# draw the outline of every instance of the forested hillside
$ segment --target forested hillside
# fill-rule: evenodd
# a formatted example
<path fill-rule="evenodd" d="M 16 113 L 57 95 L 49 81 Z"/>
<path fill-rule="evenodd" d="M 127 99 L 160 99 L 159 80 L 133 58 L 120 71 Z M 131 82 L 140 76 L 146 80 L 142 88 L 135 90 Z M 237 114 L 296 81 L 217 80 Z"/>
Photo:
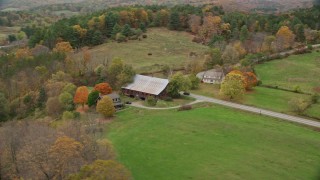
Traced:
<path fill-rule="evenodd" d="M 219 6 L 223 6 L 227 10 L 236 10 L 248 11 L 253 10 L 263 12 L 273 12 L 284 11 L 298 7 L 302 8 L 311 7 L 312 5 L 312 0 L 177 0 L 173 1 L 165 0 L 102 0 L 98 1 L 94 0 L 51 0 L 47 1 L 35 0 L 27 0 L 23 1 L 17 0 L 1 0 L 3 1 L 7 1 L 1 9 L 10 8 L 27 9 L 44 5 L 49 5 L 65 3 L 77 3 L 82 2 L 82 7 L 85 8 L 100 9 L 107 6 L 109 7 L 129 5 L 149 5 L 153 4 L 162 5 L 168 5 L 187 4 L 194 5 L 213 4 Z"/>

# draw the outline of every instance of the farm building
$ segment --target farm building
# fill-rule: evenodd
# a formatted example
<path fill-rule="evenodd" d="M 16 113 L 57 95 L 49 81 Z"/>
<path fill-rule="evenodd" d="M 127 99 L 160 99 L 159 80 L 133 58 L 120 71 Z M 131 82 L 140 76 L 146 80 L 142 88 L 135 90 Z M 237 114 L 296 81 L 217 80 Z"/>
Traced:
<path fill-rule="evenodd" d="M 111 93 L 113 94 L 101 95 L 100 93 L 98 100 L 98 101 L 104 97 L 105 96 L 107 96 L 111 98 L 113 102 L 114 106 L 116 109 L 120 109 L 123 108 L 124 105 L 121 101 L 119 94 L 115 93 Z"/>
<path fill-rule="evenodd" d="M 140 75 L 136 75 L 134 78 L 133 82 L 125 87 L 122 87 L 122 92 L 126 95 L 132 97 L 136 97 L 141 99 L 145 99 L 149 96 L 153 96 L 156 98 L 162 98 L 166 96 L 166 89 L 169 83 L 169 79 L 164 79 L 146 76 Z"/>
<path fill-rule="evenodd" d="M 224 78 L 225 77 L 225 73 L 224 73 L 223 69 L 212 69 L 210 70 L 198 73 L 197 76 L 201 81 L 201 82 L 205 83 L 216 84 L 220 84 Z"/>

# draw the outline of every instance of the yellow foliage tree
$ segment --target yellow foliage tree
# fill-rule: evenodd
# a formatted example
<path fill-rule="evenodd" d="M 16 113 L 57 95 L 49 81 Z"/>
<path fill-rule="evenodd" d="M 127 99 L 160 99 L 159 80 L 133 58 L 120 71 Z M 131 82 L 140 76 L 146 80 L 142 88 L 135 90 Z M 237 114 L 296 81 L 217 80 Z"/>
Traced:
<path fill-rule="evenodd" d="M 74 24 L 73 29 L 75 29 L 80 36 L 80 38 L 84 38 L 85 37 L 87 33 L 87 29 L 83 28 L 79 25 L 75 25 Z"/>
<path fill-rule="evenodd" d="M 237 73 L 229 73 L 222 82 L 220 91 L 220 95 L 230 99 L 230 100 L 240 97 L 244 94 L 245 90 L 244 77 L 241 75 Z"/>
<path fill-rule="evenodd" d="M 236 41 L 233 46 L 233 47 L 238 51 L 240 58 L 242 58 L 246 55 L 247 51 L 246 50 L 243 46 L 241 42 L 242 41 Z"/>
<path fill-rule="evenodd" d="M 57 43 L 54 49 L 53 50 L 54 52 L 67 53 L 73 52 L 73 49 L 70 43 L 68 42 L 63 41 L 58 43 Z"/>
<path fill-rule="evenodd" d="M 115 109 L 113 102 L 111 98 L 107 96 L 104 96 L 98 103 L 96 107 L 96 111 L 100 113 L 105 117 L 112 117 L 114 114 L 116 110 Z"/>
<path fill-rule="evenodd" d="M 277 47 L 278 51 L 283 51 L 281 50 L 287 49 L 292 46 L 292 45 L 294 42 L 295 36 L 293 32 L 286 26 L 282 26 L 278 31 L 276 35 L 276 37 Z"/>

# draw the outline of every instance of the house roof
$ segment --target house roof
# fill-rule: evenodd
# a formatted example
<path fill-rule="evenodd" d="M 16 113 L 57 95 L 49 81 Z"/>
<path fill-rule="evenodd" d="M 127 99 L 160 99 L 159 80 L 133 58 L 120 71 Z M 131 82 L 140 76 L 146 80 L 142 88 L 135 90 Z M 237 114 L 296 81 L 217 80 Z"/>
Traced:
<path fill-rule="evenodd" d="M 140 75 L 136 75 L 134 78 L 134 79 L 133 83 L 130 84 L 125 87 L 123 87 L 121 88 L 131 90 L 135 91 L 142 92 L 154 95 L 158 95 L 166 88 L 169 83 L 169 81 L 168 79 L 164 79 L 146 76 Z"/>
<path fill-rule="evenodd" d="M 206 78 L 220 80 L 223 78 L 224 74 L 223 70 L 221 69 L 212 69 L 210 70 L 198 73 L 197 76 L 197 77 L 201 79 Z"/>

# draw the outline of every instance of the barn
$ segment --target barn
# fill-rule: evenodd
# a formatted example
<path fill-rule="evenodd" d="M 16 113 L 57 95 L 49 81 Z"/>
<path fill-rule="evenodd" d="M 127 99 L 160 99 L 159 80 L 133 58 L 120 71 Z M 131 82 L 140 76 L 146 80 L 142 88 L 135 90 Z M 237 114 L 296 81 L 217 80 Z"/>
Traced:
<path fill-rule="evenodd" d="M 122 91 L 125 95 L 142 99 L 146 99 L 148 96 L 152 96 L 160 99 L 166 97 L 167 93 L 166 94 L 166 89 L 169 83 L 169 79 L 164 79 L 153 77 L 140 75 L 136 75 L 132 83 L 124 87 L 122 87 Z"/>

